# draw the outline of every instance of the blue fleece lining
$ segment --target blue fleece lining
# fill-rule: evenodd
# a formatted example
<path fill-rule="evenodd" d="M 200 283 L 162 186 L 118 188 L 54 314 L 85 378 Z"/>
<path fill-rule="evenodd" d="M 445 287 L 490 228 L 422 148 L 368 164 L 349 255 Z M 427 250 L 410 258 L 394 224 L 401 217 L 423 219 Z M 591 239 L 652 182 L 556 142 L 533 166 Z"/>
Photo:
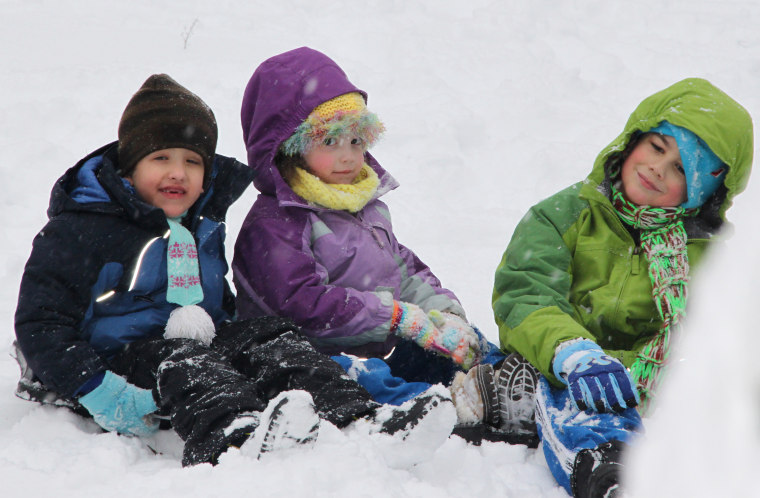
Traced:
<path fill-rule="evenodd" d="M 70 196 L 76 202 L 80 204 L 101 203 L 111 202 L 111 198 L 97 179 L 97 173 L 103 162 L 103 156 L 98 156 L 90 159 L 84 163 L 77 173 L 76 177 L 78 184 L 71 192 Z M 122 182 L 126 189 L 134 194 L 135 192 L 134 188 L 125 178 L 121 178 Z"/>

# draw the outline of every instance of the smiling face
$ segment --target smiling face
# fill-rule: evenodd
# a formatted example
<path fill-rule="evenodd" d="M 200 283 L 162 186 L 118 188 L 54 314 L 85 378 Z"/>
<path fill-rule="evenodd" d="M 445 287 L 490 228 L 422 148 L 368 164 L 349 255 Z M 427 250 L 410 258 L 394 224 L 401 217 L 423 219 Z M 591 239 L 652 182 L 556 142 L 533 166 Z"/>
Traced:
<path fill-rule="evenodd" d="M 204 167 L 203 160 L 199 154 L 191 150 L 180 148 L 173 148 L 154 151 L 141 159 L 137 164 L 131 174 L 126 178 L 134 187 L 139 197 L 144 201 L 154 206 L 162 209 L 168 218 L 178 217 L 188 210 L 197 200 L 203 191 Z"/>
<path fill-rule="evenodd" d="M 642 206 L 646 205 L 654 207 L 672 207 L 677 206 L 685 202 L 687 194 L 686 180 L 679 150 L 676 141 L 673 137 L 652 133 L 648 133 L 641 138 L 624 162 L 621 170 L 622 192 L 625 198 L 637 205 Z"/>
<path fill-rule="evenodd" d="M 324 182 L 331 184 L 351 184 L 360 172 L 364 163 L 365 143 L 359 138 L 348 136 L 341 136 L 337 138 L 327 138 L 321 143 L 310 150 L 303 156 L 308 170 Z"/>

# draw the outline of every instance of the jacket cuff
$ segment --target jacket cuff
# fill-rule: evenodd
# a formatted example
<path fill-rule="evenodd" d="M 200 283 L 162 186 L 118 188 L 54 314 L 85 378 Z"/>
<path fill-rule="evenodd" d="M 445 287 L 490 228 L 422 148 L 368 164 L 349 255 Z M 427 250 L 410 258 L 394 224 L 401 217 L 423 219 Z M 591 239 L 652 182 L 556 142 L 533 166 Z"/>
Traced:
<path fill-rule="evenodd" d="M 105 376 L 105 371 L 104 371 L 97 374 L 91 378 L 83 384 L 74 392 L 74 396 L 77 397 L 85 395 L 89 393 L 101 385 Z"/>

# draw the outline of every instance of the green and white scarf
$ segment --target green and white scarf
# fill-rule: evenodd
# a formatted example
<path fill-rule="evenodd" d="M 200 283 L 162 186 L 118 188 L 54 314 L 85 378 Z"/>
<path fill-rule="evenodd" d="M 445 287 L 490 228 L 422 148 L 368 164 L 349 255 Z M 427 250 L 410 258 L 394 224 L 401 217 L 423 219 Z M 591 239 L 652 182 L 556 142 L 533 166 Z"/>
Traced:
<path fill-rule="evenodd" d="M 683 225 L 683 217 L 696 215 L 698 208 L 637 206 L 624 198 L 622 194 L 613 186 L 613 205 L 622 221 L 640 231 L 640 245 L 649 263 L 649 274 L 652 285 L 652 295 L 663 323 L 660 329 L 638 354 L 631 368 L 632 376 L 638 387 L 641 398 L 641 413 L 646 412 L 661 382 L 663 369 L 668 360 L 672 336 L 680 330 L 682 320 L 686 315 L 687 287 L 689 279 L 689 267 L 686 244 L 687 235 Z"/>

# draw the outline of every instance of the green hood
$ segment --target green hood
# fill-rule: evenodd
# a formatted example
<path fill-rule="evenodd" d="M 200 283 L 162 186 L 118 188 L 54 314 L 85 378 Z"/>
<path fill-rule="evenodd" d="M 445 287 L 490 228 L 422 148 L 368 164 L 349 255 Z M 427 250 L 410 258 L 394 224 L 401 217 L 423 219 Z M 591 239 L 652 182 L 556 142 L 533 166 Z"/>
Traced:
<path fill-rule="evenodd" d="M 642 101 L 629 118 L 622 133 L 597 156 L 592 172 L 587 179 L 599 185 L 604 179 L 604 167 L 610 155 L 623 150 L 634 133 L 647 131 L 655 127 L 663 121 L 688 129 L 704 140 L 715 154 L 730 167 L 724 182 L 728 192 L 719 212 L 720 217 L 725 220 L 725 213 L 732 203 L 734 197 L 745 189 L 750 175 L 753 153 L 753 125 L 749 113 L 736 101 L 704 79 L 690 78 L 676 83 Z"/>

